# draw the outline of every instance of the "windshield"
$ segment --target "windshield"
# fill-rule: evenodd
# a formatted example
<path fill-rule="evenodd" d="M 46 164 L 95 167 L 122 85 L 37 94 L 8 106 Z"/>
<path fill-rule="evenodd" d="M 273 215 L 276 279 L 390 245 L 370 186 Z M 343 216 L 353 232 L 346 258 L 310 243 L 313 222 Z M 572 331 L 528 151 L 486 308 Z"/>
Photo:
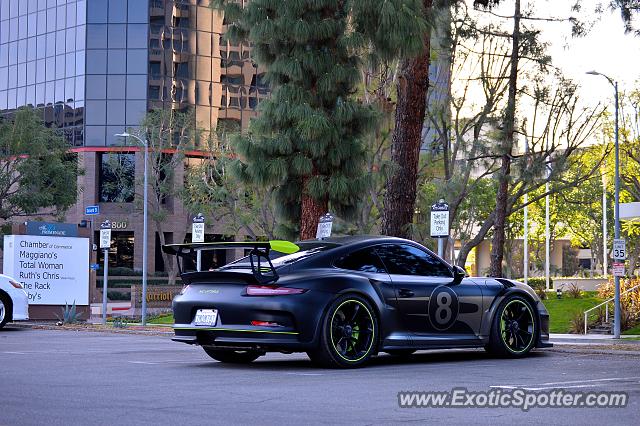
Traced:
<path fill-rule="evenodd" d="M 300 246 L 302 250 L 295 253 L 286 255 L 280 252 L 274 251 L 269 251 L 269 257 L 275 269 L 315 255 L 328 249 L 335 247 L 335 244 L 328 244 L 308 243 Z M 250 269 L 251 267 L 249 256 L 246 256 L 217 269 L 220 271 L 232 269 Z"/>

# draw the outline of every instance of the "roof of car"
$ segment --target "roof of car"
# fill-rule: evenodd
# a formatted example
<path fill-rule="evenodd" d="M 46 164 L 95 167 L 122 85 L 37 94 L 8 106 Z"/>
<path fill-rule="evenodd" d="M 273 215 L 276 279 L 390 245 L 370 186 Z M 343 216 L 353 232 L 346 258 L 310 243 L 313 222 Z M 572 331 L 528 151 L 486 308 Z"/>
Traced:
<path fill-rule="evenodd" d="M 301 243 L 324 242 L 330 243 L 338 245 L 347 245 L 369 241 L 386 240 L 390 240 L 407 241 L 399 238 L 379 235 L 348 235 L 346 236 L 339 236 L 326 238 L 321 240 L 315 239 L 300 241 Z"/>

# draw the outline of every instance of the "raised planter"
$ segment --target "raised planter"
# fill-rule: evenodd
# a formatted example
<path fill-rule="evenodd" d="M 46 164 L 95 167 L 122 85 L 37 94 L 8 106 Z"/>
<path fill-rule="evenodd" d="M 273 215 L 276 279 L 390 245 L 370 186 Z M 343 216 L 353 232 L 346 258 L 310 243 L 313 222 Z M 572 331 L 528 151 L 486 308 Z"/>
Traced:
<path fill-rule="evenodd" d="M 599 286 L 609 281 L 605 278 L 574 278 L 570 277 L 568 278 L 554 278 L 554 288 L 561 288 L 566 291 L 573 284 L 577 285 L 581 289 L 584 291 L 597 291 Z"/>

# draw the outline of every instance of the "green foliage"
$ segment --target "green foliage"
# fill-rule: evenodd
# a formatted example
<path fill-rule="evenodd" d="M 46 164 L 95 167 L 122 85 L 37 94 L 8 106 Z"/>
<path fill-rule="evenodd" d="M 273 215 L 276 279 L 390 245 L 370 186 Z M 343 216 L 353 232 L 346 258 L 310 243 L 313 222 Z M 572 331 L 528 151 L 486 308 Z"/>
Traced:
<path fill-rule="evenodd" d="M 574 283 L 570 283 L 568 288 L 564 293 L 567 297 L 575 299 L 579 299 L 583 296 L 583 292 L 580 287 L 576 284 Z"/>
<path fill-rule="evenodd" d="M 60 216 L 77 201 L 77 175 L 82 172 L 78 169 L 77 156 L 68 152 L 69 147 L 64 140 L 55 130 L 45 127 L 40 116 L 41 112 L 25 107 L 17 110 L 11 119 L 4 119 L 0 124 L 0 219 L 8 220 L 14 217 L 35 214 L 50 208 L 50 214 Z"/>
<path fill-rule="evenodd" d="M 580 334 L 584 333 L 585 325 L 584 312 L 576 310 L 571 312 L 571 316 L 569 324 L 569 333 L 576 334 Z"/>
<path fill-rule="evenodd" d="M 59 321 L 63 324 L 74 324 L 80 321 L 80 314 L 77 310 L 75 300 L 70 307 L 65 301 L 65 305 L 62 309 L 62 317 L 58 316 Z"/>
<path fill-rule="evenodd" d="M 222 231 L 228 234 L 236 234 L 241 230 L 253 239 L 262 236 L 272 239 L 275 235 L 274 204 L 271 195 L 275 188 L 256 188 L 252 185 L 241 181 L 231 170 L 235 164 L 231 152 L 216 153 L 212 152 L 210 156 L 200 161 L 191 160 L 185 174 L 184 186 L 182 190 L 182 198 L 186 208 L 190 211 L 203 213 L 207 220 L 220 224 L 224 227 Z"/>
<path fill-rule="evenodd" d="M 544 290 L 546 289 L 546 278 L 544 277 L 529 277 L 527 280 L 528 285 L 535 290 L 541 289 Z M 551 276 L 549 279 L 549 284 L 551 289 L 553 289 L 553 279 Z"/>
<path fill-rule="evenodd" d="M 426 23 L 423 18 L 422 2 L 417 0 L 390 0 L 383 2 L 372 2 L 368 0 L 254 0 L 242 7 L 236 2 L 218 0 L 213 2 L 214 6 L 223 9 L 230 24 L 228 34 L 231 38 L 248 40 L 252 44 L 254 60 L 267 69 L 266 78 L 272 89 L 271 98 L 261 103 L 259 117 L 253 120 L 247 134 L 234 140 L 240 159 L 234 166 L 234 171 L 243 181 L 266 188 L 275 188 L 276 213 L 285 223 L 284 234 L 294 234 L 301 217 L 301 198 L 307 196 L 319 204 L 329 204 L 330 210 L 344 217 L 353 217 L 366 187 L 364 176 L 366 154 L 363 139 L 375 126 L 376 114 L 373 108 L 353 99 L 362 78 L 360 72 L 363 57 L 389 60 L 405 54 L 417 53 L 422 46 Z"/>

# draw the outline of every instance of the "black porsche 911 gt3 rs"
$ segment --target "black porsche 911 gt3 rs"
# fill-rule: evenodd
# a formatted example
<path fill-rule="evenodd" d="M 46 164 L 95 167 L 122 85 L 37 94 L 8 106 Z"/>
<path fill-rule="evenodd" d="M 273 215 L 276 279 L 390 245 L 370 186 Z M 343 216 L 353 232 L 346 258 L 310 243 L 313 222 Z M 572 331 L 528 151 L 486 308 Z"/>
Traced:
<path fill-rule="evenodd" d="M 206 353 L 216 360 L 234 363 L 249 363 L 267 352 L 306 352 L 314 363 L 331 367 L 353 367 L 361 365 L 379 352 L 402 356 L 422 349 L 483 347 L 490 352 L 501 356 L 523 357 L 534 347 L 549 347 L 548 313 L 534 291 L 525 284 L 506 279 L 466 278 L 464 270 L 450 265 L 426 248 L 412 241 L 388 237 L 357 236 L 304 241 L 294 244 L 286 242 L 244 243 L 207 243 L 164 246 L 165 251 L 183 258 L 194 257 L 197 250 L 246 247 L 252 251 L 248 256 L 212 271 L 182 273 L 184 289 L 173 301 L 175 341 L 202 346 Z"/>

